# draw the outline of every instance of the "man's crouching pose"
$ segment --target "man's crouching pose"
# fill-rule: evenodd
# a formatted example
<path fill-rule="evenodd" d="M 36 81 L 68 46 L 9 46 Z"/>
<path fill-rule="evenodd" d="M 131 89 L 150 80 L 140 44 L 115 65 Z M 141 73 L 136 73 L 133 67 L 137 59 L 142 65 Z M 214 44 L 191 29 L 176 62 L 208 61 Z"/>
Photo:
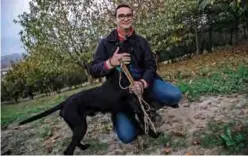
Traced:
<path fill-rule="evenodd" d="M 120 67 L 121 61 L 125 62 L 135 81 L 133 86 L 130 89 L 131 92 L 137 94 L 143 94 L 143 96 L 148 103 L 157 103 L 153 106 L 155 110 L 159 109 L 166 105 L 173 107 L 178 107 L 178 104 L 182 97 L 181 91 L 175 86 L 162 80 L 156 73 L 156 66 L 154 57 L 146 39 L 136 34 L 132 26 L 133 18 L 133 11 L 131 7 L 127 5 L 119 5 L 115 11 L 115 22 L 117 26 L 109 35 L 100 41 L 95 54 L 93 60 L 89 66 L 89 72 L 93 77 L 98 78 L 106 76 L 108 82 L 119 80 L 119 73 L 121 69 Z M 133 141 L 138 134 L 134 115 L 123 111 L 112 116 L 112 120 L 114 125 L 114 128 L 120 140 L 124 143 L 129 143 Z M 120 84 L 124 86 L 124 87 L 130 84 L 124 77 Z M 150 114 L 154 119 L 160 117 L 155 111 Z"/>

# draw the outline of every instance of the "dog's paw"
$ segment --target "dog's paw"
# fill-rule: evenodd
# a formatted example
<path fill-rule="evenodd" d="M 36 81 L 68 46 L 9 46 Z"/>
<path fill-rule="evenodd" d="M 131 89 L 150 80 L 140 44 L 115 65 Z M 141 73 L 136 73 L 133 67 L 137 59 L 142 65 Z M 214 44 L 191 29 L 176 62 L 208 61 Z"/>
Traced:
<path fill-rule="evenodd" d="M 70 152 L 66 150 L 66 151 L 63 152 L 63 155 L 73 155 L 73 152 Z"/>
<path fill-rule="evenodd" d="M 81 144 L 81 142 L 78 146 L 81 150 L 85 150 L 90 147 L 90 144 Z"/>

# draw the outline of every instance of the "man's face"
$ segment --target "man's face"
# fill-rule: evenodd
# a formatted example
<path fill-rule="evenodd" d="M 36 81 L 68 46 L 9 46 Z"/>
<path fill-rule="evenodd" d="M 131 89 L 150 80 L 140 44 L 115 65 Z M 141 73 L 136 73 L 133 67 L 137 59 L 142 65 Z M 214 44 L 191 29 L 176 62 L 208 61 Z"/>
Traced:
<path fill-rule="evenodd" d="M 126 7 L 121 7 L 123 8 L 119 8 L 117 11 L 116 18 L 115 24 L 116 23 L 119 28 L 124 29 L 128 29 L 132 26 L 133 18 L 133 13 L 131 9 Z"/>

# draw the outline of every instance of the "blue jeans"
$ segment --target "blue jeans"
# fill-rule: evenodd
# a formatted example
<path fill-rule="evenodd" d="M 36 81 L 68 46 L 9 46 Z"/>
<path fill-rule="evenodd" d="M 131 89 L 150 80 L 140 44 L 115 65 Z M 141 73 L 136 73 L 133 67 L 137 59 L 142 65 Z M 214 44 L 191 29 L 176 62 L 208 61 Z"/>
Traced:
<path fill-rule="evenodd" d="M 153 83 L 153 85 L 151 89 L 151 93 L 154 100 L 159 102 L 161 105 L 162 108 L 165 104 L 170 105 L 177 105 L 181 99 L 182 98 L 182 94 L 180 90 L 175 86 L 167 82 L 160 79 L 155 79 Z M 116 125 L 115 126 L 115 130 L 120 140 L 124 143 L 129 143 L 136 139 L 137 134 L 137 130 L 134 123 L 133 124 L 134 118 L 124 113 L 118 113 L 116 116 L 115 121 Z"/>

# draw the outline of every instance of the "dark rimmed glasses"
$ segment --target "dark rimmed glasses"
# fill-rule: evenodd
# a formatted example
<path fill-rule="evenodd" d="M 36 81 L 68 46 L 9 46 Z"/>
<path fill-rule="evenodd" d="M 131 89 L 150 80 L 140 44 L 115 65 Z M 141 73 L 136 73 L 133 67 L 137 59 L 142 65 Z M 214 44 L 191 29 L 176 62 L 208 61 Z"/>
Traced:
<path fill-rule="evenodd" d="M 125 17 L 129 20 L 133 18 L 133 14 L 131 13 L 127 14 L 119 14 L 117 17 L 118 19 L 123 20 L 125 19 Z"/>

